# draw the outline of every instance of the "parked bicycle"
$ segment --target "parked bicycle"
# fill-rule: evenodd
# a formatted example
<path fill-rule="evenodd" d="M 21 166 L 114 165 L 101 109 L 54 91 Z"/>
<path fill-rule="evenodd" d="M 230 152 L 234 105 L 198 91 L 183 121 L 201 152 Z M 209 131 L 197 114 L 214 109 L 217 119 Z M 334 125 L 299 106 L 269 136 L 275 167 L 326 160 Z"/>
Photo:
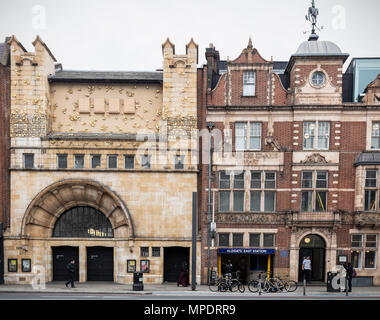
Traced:
<path fill-rule="evenodd" d="M 297 289 L 297 285 L 298 286 L 296 282 L 291 280 L 286 280 L 280 277 L 269 277 L 269 278 L 260 273 L 259 278 L 260 279 L 249 281 L 248 286 L 249 291 L 255 293 L 259 291 L 260 287 L 260 282 L 261 284 L 261 290 L 268 293 L 271 292 L 293 292 Z"/>
<path fill-rule="evenodd" d="M 241 283 L 239 279 L 240 275 L 240 271 L 238 271 L 234 273 L 227 273 L 223 276 L 219 276 L 215 274 L 210 280 L 209 287 L 210 291 L 215 292 L 224 292 L 228 291 L 232 292 L 236 292 L 238 291 L 242 293 L 245 292 L 245 286 Z"/>

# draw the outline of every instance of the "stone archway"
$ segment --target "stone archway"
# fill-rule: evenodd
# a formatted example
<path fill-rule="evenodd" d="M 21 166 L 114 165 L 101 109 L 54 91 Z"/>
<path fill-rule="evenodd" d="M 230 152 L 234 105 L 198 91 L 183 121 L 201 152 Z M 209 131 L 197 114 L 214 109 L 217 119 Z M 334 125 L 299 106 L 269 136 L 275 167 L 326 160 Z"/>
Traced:
<path fill-rule="evenodd" d="M 95 181 L 83 179 L 70 179 L 57 182 L 49 186 L 40 192 L 32 201 L 26 211 L 23 220 L 21 234 L 23 237 L 30 238 L 36 237 L 41 238 L 50 238 L 55 224 L 62 213 L 74 207 L 83 206 L 90 206 L 102 212 L 109 220 L 112 226 L 115 238 L 123 238 L 127 239 L 134 238 L 134 230 L 132 220 L 128 209 L 121 199 L 112 191 L 106 186 Z"/>

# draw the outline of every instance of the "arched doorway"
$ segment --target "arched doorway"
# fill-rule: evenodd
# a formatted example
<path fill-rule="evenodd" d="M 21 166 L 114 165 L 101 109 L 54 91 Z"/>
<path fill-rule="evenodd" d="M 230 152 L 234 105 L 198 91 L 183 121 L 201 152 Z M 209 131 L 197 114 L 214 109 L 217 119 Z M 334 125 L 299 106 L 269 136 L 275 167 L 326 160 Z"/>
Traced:
<path fill-rule="evenodd" d="M 325 275 L 325 255 L 326 251 L 325 249 L 326 245 L 324 239 L 318 235 L 314 234 L 309 234 L 302 239 L 300 243 L 299 256 L 299 275 L 298 279 L 301 281 L 303 279 L 302 264 L 305 257 L 309 256 L 311 260 L 312 264 L 311 281 L 324 281 Z"/>
<path fill-rule="evenodd" d="M 66 211 L 59 217 L 54 226 L 52 237 L 55 238 L 113 238 L 114 234 L 112 226 L 109 220 L 103 213 L 96 209 L 88 206 L 77 206 Z M 93 246 L 95 247 L 87 247 L 87 281 L 113 281 L 114 274 L 113 247 Z M 73 258 L 76 262 L 75 267 L 77 269 L 75 274 L 78 281 L 79 263 L 78 247 L 59 246 L 52 248 L 53 256 L 53 280 L 63 280 L 66 276 L 66 266 Z"/>

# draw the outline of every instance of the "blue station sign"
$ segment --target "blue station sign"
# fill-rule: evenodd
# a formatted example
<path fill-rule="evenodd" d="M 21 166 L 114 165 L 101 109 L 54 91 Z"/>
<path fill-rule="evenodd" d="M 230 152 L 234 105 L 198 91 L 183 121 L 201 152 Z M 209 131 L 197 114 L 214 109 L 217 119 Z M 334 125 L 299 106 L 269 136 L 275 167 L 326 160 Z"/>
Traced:
<path fill-rule="evenodd" d="M 218 248 L 218 253 L 238 254 L 273 254 L 275 253 L 275 249 L 254 249 L 236 248 Z"/>

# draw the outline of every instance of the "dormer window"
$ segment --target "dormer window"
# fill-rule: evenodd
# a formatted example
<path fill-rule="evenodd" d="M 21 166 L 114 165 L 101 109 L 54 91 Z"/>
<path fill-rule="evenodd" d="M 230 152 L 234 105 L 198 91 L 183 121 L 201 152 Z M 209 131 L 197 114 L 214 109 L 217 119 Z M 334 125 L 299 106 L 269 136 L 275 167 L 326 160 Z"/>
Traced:
<path fill-rule="evenodd" d="M 255 96 L 255 80 L 256 76 L 254 71 L 247 71 L 243 73 L 243 96 Z"/>
<path fill-rule="evenodd" d="M 325 83 L 326 77 L 324 73 L 320 71 L 313 72 L 311 80 L 313 85 L 319 87 L 320 87 Z"/>

